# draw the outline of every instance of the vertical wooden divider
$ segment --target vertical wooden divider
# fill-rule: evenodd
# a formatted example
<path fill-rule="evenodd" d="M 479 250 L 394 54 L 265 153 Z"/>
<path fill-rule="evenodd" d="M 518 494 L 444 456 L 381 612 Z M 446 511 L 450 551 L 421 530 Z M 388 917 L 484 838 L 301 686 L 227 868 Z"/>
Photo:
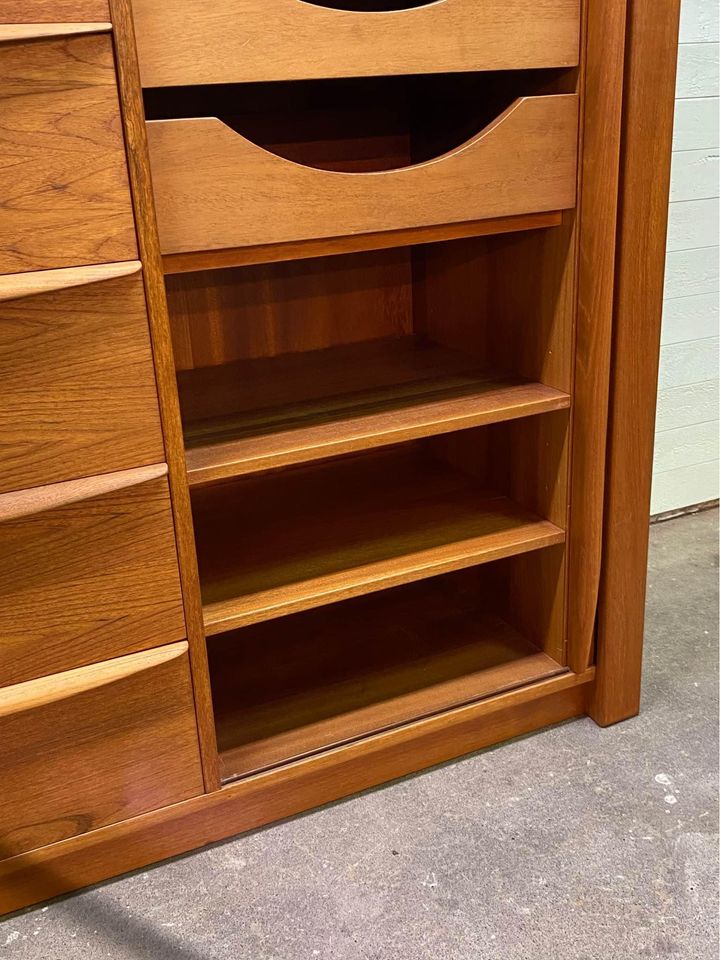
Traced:
<path fill-rule="evenodd" d="M 220 778 L 199 581 L 183 440 L 163 272 L 154 210 L 151 177 L 148 163 L 144 112 L 133 25 L 129 0 L 110 0 L 110 8 L 130 179 L 144 279 L 168 468 L 186 620 L 187 633 L 205 788 L 208 792 L 220 787 Z"/>
<path fill-rule="evenodd" d="M 570 499 L 571 519 L 568 535 L 568 664 L 574 672 L 582 673 L 592 661 L 602 555 L 602 523 L 605 488 L 605 456 L 609 394 L 617 205 L 623 84 L 623 55 L 627 0 L 587 0 L 584 13 L 585 52 L 580 187 L 578 209 L 580 223 L 577 280 L 577 304 Z"/>
<path fill-rule="evenodd" d="M 613 386 L 610 413 L 603 565 L 598 617 L 597 677 L 589 707 L 590 715 L 603 727 L 635 715 L 639 711 L 655 413 L 662 308 L 680 0 L 668 0 L 661 8 L 651 0 L 630 0 L 627 37 L 625 90 L 613 348 Z"/>

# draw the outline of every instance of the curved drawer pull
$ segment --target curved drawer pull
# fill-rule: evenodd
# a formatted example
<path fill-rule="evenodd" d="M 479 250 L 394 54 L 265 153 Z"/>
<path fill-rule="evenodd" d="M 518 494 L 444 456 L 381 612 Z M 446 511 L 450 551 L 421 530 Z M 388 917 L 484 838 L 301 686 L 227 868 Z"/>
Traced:
<path fill-rule="evenodd" d="M 0 522 L 11 520 L 49 511 L 74 503 L 91 499 L 126 488 L 133 487 L 167 475 L 168 469 L 166 462 L 138 468 L 68 481 L 0 495 Z"/>
<path fill-rule="evenodd" d="M 125 262 L 101 264 L 89 266 L 36 271 L 0 276 L 0 302 L 12 300 L 35 295 L 114 279 L 134 274 L 141 270 L 141 263 L 137 261 L 123 261 Z"/>
<path fill-rule="evenodd" d="M 182 656 L 188 651 L 188 645 L 186 641 L 176 643 L 45 677 L 16 684 L 0 690 L 0 718 L 14 714 L 39 708 L 57 701 L 70 698 L 153 668 Z"/>
<path fill-rule="evenodd" d="M 311 5 L 344 12 L 381 13 L 410 11 L 417 8 L 449 1 L 447 0 L 360 0 L 362 5 L 357 5 L 359 0 L 300 0 Z"/>
<path fill-rule="evenodd" d="M 0 43 L 7 42 L 39 39 L 73 35 L 106 32 L 111 31 L 112 27 L 111 22 L 89 22 L 87 23 L 38 23 L 0 24 Z"/>

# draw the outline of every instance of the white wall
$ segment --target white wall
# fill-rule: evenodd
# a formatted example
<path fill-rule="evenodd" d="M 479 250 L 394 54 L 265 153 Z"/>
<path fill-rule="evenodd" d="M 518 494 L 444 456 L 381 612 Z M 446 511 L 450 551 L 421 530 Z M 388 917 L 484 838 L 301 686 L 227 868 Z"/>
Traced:
<path fill-rule="evenodd" d="M 718 52 L 720 6 L 717 0 L 682 0 L 665 294 L 660 365 L 653 491 L 651 511 L 655 515 L 719 497 L 718 330 L 720 318 L 720 198 L 720 163 Z"/>

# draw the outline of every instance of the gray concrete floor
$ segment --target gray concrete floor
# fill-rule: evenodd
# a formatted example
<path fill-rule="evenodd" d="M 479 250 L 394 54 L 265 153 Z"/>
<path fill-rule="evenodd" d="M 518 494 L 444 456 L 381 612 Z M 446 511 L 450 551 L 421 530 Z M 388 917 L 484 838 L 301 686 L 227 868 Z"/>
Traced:
<path fill-rule="evenodd" d="M 278 825 L 10 918 L 0 925 L 0 955 L 8 960 L 62 960 L 66 958 L 130 960 L 469 960 L 629 960 L 644 958 L 717 959 L 718 700 L 717 512 L 713 511 L 655 526 L 652 531 L 643 712 L 639 718 L 603 731 L 586 718 L 496 748 Z"/>

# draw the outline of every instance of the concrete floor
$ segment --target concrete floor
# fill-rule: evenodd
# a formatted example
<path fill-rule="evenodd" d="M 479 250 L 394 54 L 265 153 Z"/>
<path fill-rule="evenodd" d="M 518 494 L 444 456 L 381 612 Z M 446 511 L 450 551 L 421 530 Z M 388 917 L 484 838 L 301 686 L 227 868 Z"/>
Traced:
<path fill-rule="evenodd" d="M 640 718 L 604 731 L 587 719 L 574 721 L 241 838 L 10 918 L 0 925 L 0 956 L 9 960 L 111 959 L 116 960 L 307 960 L 628 960 L 676 957 L 685 960 L 717 960 L 718 702 L 717 512 L 713 511 L 653 527 L 643 709 Z"/>

